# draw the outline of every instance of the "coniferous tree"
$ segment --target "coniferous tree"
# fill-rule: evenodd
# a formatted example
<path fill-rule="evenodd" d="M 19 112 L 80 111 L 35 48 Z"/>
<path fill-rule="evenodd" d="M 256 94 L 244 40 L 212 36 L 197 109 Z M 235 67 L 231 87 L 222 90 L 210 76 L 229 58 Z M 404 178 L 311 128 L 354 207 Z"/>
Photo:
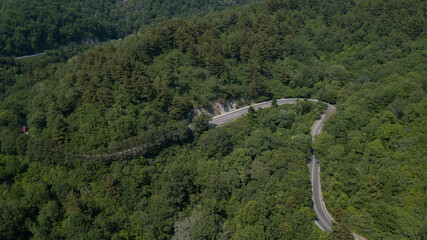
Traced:
<path fill-rule="evenodd" d="M 68 125 L 64 116 L 60 115 L 58 115 L 52 124 L 52 138 L 59 143 L 63 143 L 67 141 L 68 137 Z"/>

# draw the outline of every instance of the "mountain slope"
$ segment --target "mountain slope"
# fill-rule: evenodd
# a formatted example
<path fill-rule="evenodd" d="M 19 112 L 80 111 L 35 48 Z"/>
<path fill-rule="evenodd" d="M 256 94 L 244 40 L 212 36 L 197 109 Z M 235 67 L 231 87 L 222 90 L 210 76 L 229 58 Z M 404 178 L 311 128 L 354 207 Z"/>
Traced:
<path fill-rule="evenodd" d="M 281 112 L 284 123 L 277 123 L 272 115 L 258 123 L 256 118 L 244 120 L 248 130 L 240 129 L 231 137 L 219 129 L 208 133 L 197 132 L 176 142 L 167 142 L 136 159 L 113 162 L 90 161 L 74 156 L 93 152 L 102 153 L 133 147 L 140 140 L 162 140 L 166 129 L 180 126 L 194 108 L 208 108 L 211 104 L 240 99 L 242 104 L 278 97 L 310 97 L 337 104 L 338 111 L 325 126 L 325 131 L 313 145 L 322 162 L 322 185 L 326 204 L 340 225 L 336 229 L 353 230 L 368 238 L 425 239 L 425 145 L 426 53 L 424 1 L 387 2 L 267 1 L 237 10 L 221 12 L 197 19 L 175 19 L 157 24 L 140 33 L 92 48 L 66 61 L 28 68 L 25 61 L 2 60 L 0 119 L 2 166 L 1 206 L 5 213 L 2 227 L 7 235 L 28 238 L 32 236 L 71 237 L 74 232 L 97 235 L 102 230 L 105 238 L 116 236 L 172 238 L 175 229 L 186 225 L 202 219 L 205 226 L 222 226 L 221 231 L 216 228 L 195 230 L 194 236 L 217 236 L 241 238 L 252 236 L 291 236 L 295 239 L 327 237 L 317 231 L 311 220 L 313 212 L 309 207 L 310 188 L 307 174 L 300 177 L 295 174 L 304 171 L 305 147 L 309 148 L 306 121 L 291 127 L 286 125 L 285 119 L 310 114 L 314 107 L 304 103 L 291 111 Z M 282 196 L 277 188 L 259 195 L 254 193 L 278 171 L 287 171 L 276 184 L 284 184 L 288 195 L 274 199 L 287 202 L 272 204 L 270 196 Z M 259 182 L 248 183 L 247 174 L 252 165 L 260 171 Z M 282 168 L 278 159 L 295 160 L 295 173 Z M 260 158 L 269 151 L 282 151 L 283 158 Z M 203 202 L 212 192 L 226 195 L 211 202 Z M 226 143 L 233 144 L 233 150 L 221 151 L 216 147 Z M 212 206 L 200 217 L 199 206 Z M 119 220 L 128 212 L 135 213 L 123 223 Z M 253 139 L 262 139 L 272 145 L 260 145 Z M 29 127 L 29 135 L 21 133 L 22 125 Z M 188 184 L 198 175 L 202 183 Z M 261 131 L 252 131 L 250 124 L 260 127 Z M 264 168 L 269 164 L 278 164 L 279 168 Z M 273 220 L 275 232 L 266 219 Z M 224 175 L 224 182 L 218 181 L 218 175 Z M 278 207 L 274 211 L 265 205 Z M 287 127 L 277 130 L 279 124 Z"/>

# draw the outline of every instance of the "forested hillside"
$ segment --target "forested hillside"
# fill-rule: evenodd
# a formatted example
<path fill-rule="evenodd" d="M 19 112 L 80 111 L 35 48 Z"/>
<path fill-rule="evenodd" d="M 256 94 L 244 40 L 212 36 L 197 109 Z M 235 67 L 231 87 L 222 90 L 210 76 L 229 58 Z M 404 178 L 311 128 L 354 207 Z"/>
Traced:
<path fill-rule="evenodd" d="M 240 100 L 242 105 L 275 97 L 315 98 L 337 105 L 337 113 L 327 121 L 324 133 L 314 142 L 313 149 L 321 161 L 322 186 L 327 207 L 341 225 L 370 239 L 427 239 L 426 125 L 427 99 L 426 1 L 289 1 L 271 0 L 198 18 L 182 18 L 161 22 L 134 35 L 101 44 L 67 60 L 67 51 L 58 51 L 36 59 L 19 60 L 3 59 L 0 66 L 0 139 L 1 157 L 0 234 L 4 239 L 51 238 L 83 238 L 194 239 L 323 239 L 339 239 L 338 235 L 321 233 L 314 224 L 306 162 L 311 146 L 309 127 L 325 106 L 303 102 L 296 106 L 260 111 L 226 127 L 205 131 L 206 115 L 194 119 L 200 128 L 190 131 L 184 122 L 193 108 L 208 108 L 215 102 L 223 103 L 229 100 Z M 84 156 L 121 151 L 154 142 L 135 159 L 95 159 Z M 22 134 L 21 126 L 27 127 L 29 134 Z"/>
<path fill-rule="evenodd" d="M 343 217 L 346 223 L 353 226 L 356 231 L 374 239 L 417 239 L 421 236 L 426 236 L 427 230 L 426 214 L 427 162 L 426 152 L 427 140 L 427 100 L 424 91 L 427 82 L 416 81 L 418 75 L 413 72 L 404 77 L 395 73 L 382 79 L 376 83 L 370 82 L 358 87 L 352 86 L 348 91 L 358 88 L 356 92 L 343 99 L 336 115 L 331 118 L 325 127 L 326 132 L 321 135 L 315 145 L 315 150 L 322 161 L 324 167 L 322 168 L 324 193 L 327 205 L 331 208 L 343 208 L 347 211 Z M 412 60 L 408 58 L 403 61 L 397 61 L 395 66 L 407 64 Z"/>
<path fill-rule="evenodd" d="M 26 167 L 20 164 L 17 157 L 9 156 L 1 159 L 10 172 L 4 172 L 1 179 L 14 182 L 1 203 L 2 217 L 6 220 L 2 224 L 2 237 L 8 239 L 25 238 L 31 236 L 36 238 L 115 239 L 135 238 L 142 239 L 196 239 L 221 238 L 252 239 L 315 239 L 323 233 L 310 221 L 314 216 L 311 206 L 310 184 L 305 163 L 310 151 L 311 138 L 308 134 L 312 122 L 325 108 L 320 104 L 302 103 L 298 105 L 259 111 L 226 127 L 211 130 L 197 137 L 195 141 L 169 147 L 162 151 L 155 157 L 140 157 L 135 159 L 110 162 L 99 161 L 95 162 L 75 159 L 71 166 L 60 164 L 33 161 Z M 5 174 L 19 174 L 12 180 Z M 23 225 L 25 220 L 29 225 Z"/>
<path fill-rule="evenodd" d="M 211 12 L 221 10 L 232 6 L 245 4 L 246 0 L 217 1 L 210 0 L 206 1 L 185 0 L 175 1 L 132 0 L 128 1 L 109 0 L 99 1 L 90 0 L 80 1 L 73 0 L 69 1 L 47 0 L 36 1 L 28 0 L 6 0 L 0 2 L 0 55 L 12 55 L 19 56 L 56 48 L 62 45 L 74 42 L 96 42 L 123 37 L 131 33 L 137 32 L 145 26 L 174 17 L 193 16 L 201 16 Z"/>

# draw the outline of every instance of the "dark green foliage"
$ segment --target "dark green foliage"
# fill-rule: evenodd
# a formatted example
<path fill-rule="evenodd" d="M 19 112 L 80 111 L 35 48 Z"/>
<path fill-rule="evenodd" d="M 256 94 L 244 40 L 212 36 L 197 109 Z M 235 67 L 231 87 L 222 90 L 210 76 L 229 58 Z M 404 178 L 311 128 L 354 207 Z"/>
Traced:
<path fill-rule="evenodd" d="M 86 158 L 98 159 L 119 159 L 125 157 L 131 157 L 139 155 L 154 154 L 159 150 L 171 144 L 185 142 L 190 136 L 190 131 L 186 122 L 184 121 L 179 121 L 175 122 L 171 121 L 164 125 L 156 128 L 153 128 L 143 132 L 136 136 L 132 137 L 120 142 L 109 142 L 107 153 L 102 147 L 94 151 L 82 155 Z"/>
<path fill-rule="evenodd" d="M 269 90 L 262 80 L 261 79 L 260 80 L 261 76 L 257 76 L 256 79 L 252 80 L 249 86 L 249 90 L 248 88 L 249 93 L 248 93 L 250 98 L 254 99 L 258 99 L 262 96 L 265 96 L 270 97 L 271 94 L 270 94 Z"/>
<path fill-rule="evenodd" d="M 20 158 L 13 156 L 4 156 L 0 155 L 0 180 L 3 182 L 13 182 L 14 180 L 14 176 L 19 173 L 22 169 L 23 165 L 20 159 Z"/>
<path fill-rule="evenodd" d="M 52 124 L 52 139 L 58 142 L 59 143 L 64 143 L 68 138 L 68 125 L 65 118 L 61 115 L 60 115 L 56 117 Z"/>
<path fill-rule="evenodd" d="M 96 237 L 89 233 L 91 232 L 90 231 L 91 221 L 88 215 L 78 212 L 74 213 L 72 213 L 63 221 L 63 225 L 61 229 L 61 232 L 64 237 L 70 239 L 85 239 L 90 237 L 91 238 Z"/>
<path fill-rule="evenodd" d="M 274 98 L 272 100 L 271 106 L 272 104 L 272 107 L 277 107 L 278 105 L 277 104 L 277 100 L 278 99 Z"/>
<path fill-rule="evenodd" d="M 124 1 L 113 0 L 103 1 L 70 1 L 66 3 L 51 0 L 37 1 L 30 1 L 26 0 L 12 1 L 0 1 L 0 55 L 24 55 L 42 51 L 72 42 L 96 42 L 109 39 L 115 39 L 138 31 L 147 25 L 174 17 L 193 16 L 201 16 L 213 11 L 220 10 L 235 5 L 241 5 L 247 2 L 238 0 L 225 2 L 207 1 L 203 2 L 191 1 L 168 1 L 158 2 L 150 0 Z"/>
<path fill-rule="evenodd" d="M 21 162 L 23 158 L 10 156 L 1 159 L 1 178 L 6 184 L 1 189 L 5 200 L 0 201 L 2 224 L 2 237 L 7 239 L 19 237 L 91 239 L 106 238 L 118 238 L 124 235 L 134 238 L 141 236 L 146 238 L 167 239 L 185 235 L 192 239 L 211 239 L 226 236 L 253 238 L 278 238 L 278 225 L 291 224 L 295 239 L 305 239 L 317 229 L 312 222 L 313 214 L 308 207 L 311 203 L 309 180 L 306 171 L 304 153 L 296 149 L 290 151 L 286 150 L 292 139 L 288 133 L 279 138 L 274 134 L 284 130 L 297 134 L 295 123 L 288 129 L 277 127 L 272 132 L 262 129 L 269 115 L 277 115 L 280 111 L 291 112 L 297 106 L 281 106 L 255 112 L 256 124 L 248 131 L 250 117 L 245 117 L 227 126 L 205 131 L 190 144 L 199 147 L 190 148 L 186 145 L 170 145 L 152 156 L 111 162 L 101 161 L 80 161 L 76 159 L 65 165 L 58 163 L 50 163 L 44 159 L 39 162 Z M 149 137 L 161 137 L 163 133 L 173 132 L 178 126 L 166 125 L 139 138 L 138 142 L 157 142 Z M 314 120 L 311 114 L 296 116 L 308 123 Z M 234 146 L 231 139 L 239 139 Z M 38 149 L 27 149 L 33 153 Z M 44 173 L 49 168 L 49 175 Z"/>
<path fill-rule="evenodd" d="M 37 217 L 37 222 L 32 225 L 31 230 L 35 238 L 53 238 L 59 236 L 55 227 L 62 218 L 62 211 L 60 207 L 56 201 L 50 201 L 44 205 L 41 209 L 39 214 Z"/>
<path fill-rule="evenodd" d="M 253 106 L 250 106 L 248 109 L 248 115 L 249 117 L 253 117 L 254 114 L 255 116 L 255 108 L 254 110 Z"/>
<path fill-rule="evenodd" d="M 414 78 L 410 80 L 400 76 L 390 76 L 376 83 L 366 83 L 356 89 L 352 93 L 342 104 L 337 114 L 331 117 L 325 127 L 327 132 L 322 134 L 314 145 L 315 149 L 323 163 L 322 171 L 325 175 L 325 191 L 332 196 L 330 200 L 326 199 L 329 206 L 342 206 L 347 213 L 343 219 L 347 226 L 338 223 L 336 228 L 343 231 L 350 226 L 355 231 L 366 237 L 371 236 L 375 238 L 422 238 L 422 228 L 425 215 L 422 211 L 417 213 L 409 209 L 422 209 L 425 202 L 425 192 L 418 187 L 425 186 L 417 176 L 421 177 L 426 170 L 424 157 L 426 138 L 425 126 L 426 98 L 418 98 L 414 102 L 409 96 L 416 96 L 422 85 L 420 78 Z M 404 101 L 404 108 L 399 106 L 399 101 Z M 372 219 L 370 223 L 364 222 L 365 218 Z M 403 199 L 406 203 L 402 205 L 397 203 Z M 360 104 L 367 104 L 368 108 L 360 107 Z M 334 232 L 335 239 L 342 239 Z M 349 210 L 351 208 L 359 211 Z"/>
<path fill-rule="evenodd" d="M 325 104 L 299 100 L 297 104 L 256 111 L 251 107 L 247 116 L 227 126 L 206 131 L 207 116 L 194 119 L 196 134 L 191 134 L 185 121 L 193 108 L 208 108 L 233 99 L 247 103 L 284 97 L 313 98 L 337 104 L 338 113 L 328 118 L 323 132 L 313 144 L 314 151 L 322 162 L 322 185 L 326 204 L 337 219 L 340 212 L 331 206 L 340 206 L 344 213 L 331 237 L 349 238 L 349 229 L 369 239 L 422 239 L 426 236 L 425 191 L 426 102 L 425 7 L 424 1 L 355 2 L 267 1 L 234 10 L 214 13 L 202 18 L 174 19 L 149 27 L 138 33 L 91 48 L 74 57 L 70 57 L 87 47 L 76 44 L 49 52 L 43 57 L 15 61 L 9 58 L 0 59 L 0 216 L 0 239 L 171 239 L 323 239 L 328 236 L 314 226 L 310 184 L 306 163 L 311 147 L 310 126 L 326 108 Z M 176 12 L 185 15 L 211 3 L 205 3 L 119 1 L 53 3 L 41 1 L 22 6 L 22 1 L 1 1 L 0 28 L 0 46 L 10 54 L 26 53 L 74 41 L 122 36 L 155 19 L 160 20 Z M 27 123 L 30 135 L 23 134 L 20 128 Z M 215 2 L 213 11 L 223 5 Z"/>
<path fill-rule="evenodd" d="M 208 114 L 203 112 L 198 116 L 194 118 L 193 119 L 191 124 L 194 130 L 193 131 L 197 133 L 199 133 L 208 129 L 209 125 L 209 122 L 212 118 L 212 116 Z"/>
<path fill-rule="evenodd" d="M 211 130 L 211 133 L 207 135 L 202 136 L 200 140 L 200 145 L 202 149 L 203 152 L 207 154 L 207 156 L 211 157 L 215 156 L 220 157 L 222 157 L 228 154 L 231 150 L 233 146 L 233 144 L 231 140 L 231 137 L 227 130 L 223 128 L 219 128 L 217 129 Z"/>
<path fill-rule="evenodd" d="M 30 237 L 30 233 L 25 226 L 25 214 L 23 210 L 19 205 L 19 202 L 15 200 L 11 201 L 0 200 L 0 230 L 2 238 L 7 240 L 18 239 L 25 239 Z"/>

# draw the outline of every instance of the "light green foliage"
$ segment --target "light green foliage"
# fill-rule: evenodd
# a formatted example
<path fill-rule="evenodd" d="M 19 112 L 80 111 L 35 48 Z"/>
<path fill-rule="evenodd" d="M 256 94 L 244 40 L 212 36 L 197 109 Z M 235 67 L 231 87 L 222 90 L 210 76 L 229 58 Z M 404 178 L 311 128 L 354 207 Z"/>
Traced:
<path fill-rule="evenodd" d="M 299 150 L 308 155 L 310 154 L 311 146 L 311 137 L 307 135 L 301 134 L 297 134 L 297 135 L 292 137 L 291 146 L 296 149 Z"/>
<path fill-rule="evenodd" d="M 267 235 L 266 237 L 263 227 L 264 226 L 258 225 L 254 225 L 256 226 L 251 226 L 247 227 L 237 230 L 236 234 L 234 235 L 232 239 L 235 240 L 241 240 L 246 239 L 251 240 L 262 239 L 266 239 Z"/>
<path fill-rule="evenodd" d="M 219 217 L 215 215 L 206 215 L 208 216 L 204 216 L 199 220 L 198 220 L 194 227 L 191 230 L 191 239 L 194 240 L 214 239 L 217 234 L 219 229 L 218 224 Z"/>
<path fill-rule="evenodd" d="M 238 224 L 247 225 L 254 225 L 258 219 L 260 214 L 257 209 L 257 205 L 256 201 L 250 201 L 246 203 L 246 204 L 239 212 L 238 216 L 237 217 L 237 221 L 240 223 Z"/>

